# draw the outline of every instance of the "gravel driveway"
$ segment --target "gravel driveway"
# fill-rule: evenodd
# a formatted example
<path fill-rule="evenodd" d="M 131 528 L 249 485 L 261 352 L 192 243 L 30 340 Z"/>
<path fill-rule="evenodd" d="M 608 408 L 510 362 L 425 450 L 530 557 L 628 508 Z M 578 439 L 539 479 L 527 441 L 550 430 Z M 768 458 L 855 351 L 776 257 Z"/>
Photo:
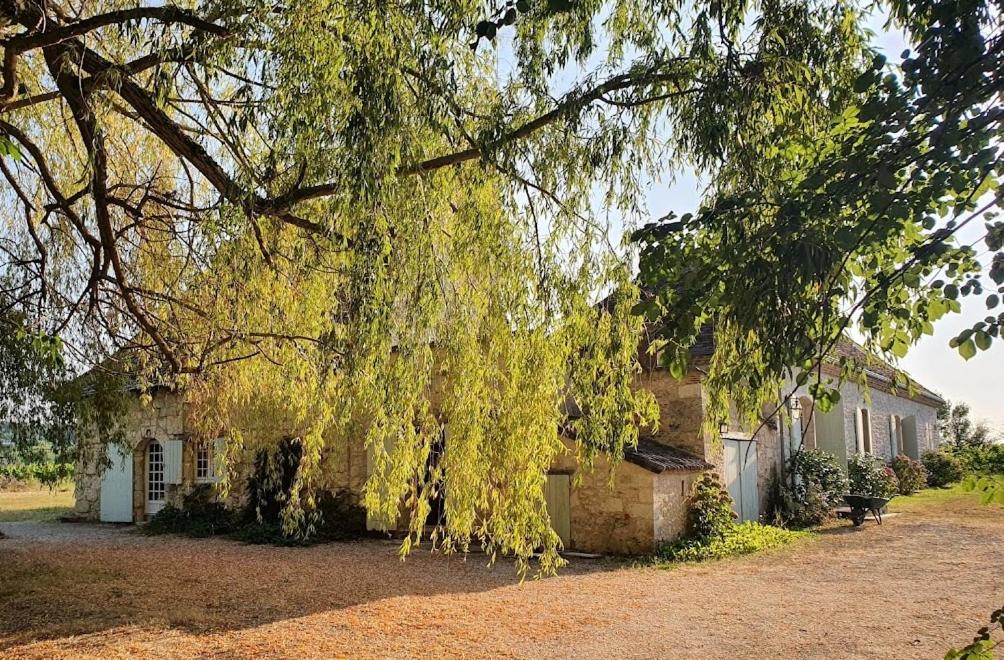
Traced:
<path fill-rule="evenodd" d="M 18 523 L 1 525 L 10 538 L 0 541 L 0 655 L 29 656 L 374 656 L 741 657 L 941 657 L 949 646 L 965 644 L 992 610 L 1004 603 L 1004 510 L 979 507 L 968 500 L 950 510 L 917 510 L 889 519 L 884 526 L 837 527 L 808 542 L 774 553 L 671 570 L 633 568 L 612 560 L 576 560 L 556 578 L 518 583 L 507 563 L 488 570 L 480 554 L 464 559 L 417 553 L 401 563 L 395 543 L 376 541 L 328 545 L 304 549 L 245 546 L 230 541 L 141 536 L 128 529 L 89 525 Z"/>

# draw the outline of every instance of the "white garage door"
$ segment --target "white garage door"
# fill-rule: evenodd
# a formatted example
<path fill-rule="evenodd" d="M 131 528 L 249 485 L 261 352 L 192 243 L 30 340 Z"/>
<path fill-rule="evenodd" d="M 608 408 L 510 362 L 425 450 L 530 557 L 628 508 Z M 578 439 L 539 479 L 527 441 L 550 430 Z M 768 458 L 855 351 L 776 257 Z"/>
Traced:
<path fill-rule="evenodd" d="M 758 479 L 757 474 L 757 448 L 755 440 L 723 439 L 725 480 L 727 489 L 733 500 L 733 508 L 741 521 L 756 521 L 759 517 Z"/>
<path fill-rule="evenodd" d="M 108 445 L 107 450 L 111 464 L 102 474 L 100 493 L 100 512 L 99 517 L 102 522 L 133 522 L 132 510 L 133 488 L 133 460 L 131 455 L 118 447 Z"/>

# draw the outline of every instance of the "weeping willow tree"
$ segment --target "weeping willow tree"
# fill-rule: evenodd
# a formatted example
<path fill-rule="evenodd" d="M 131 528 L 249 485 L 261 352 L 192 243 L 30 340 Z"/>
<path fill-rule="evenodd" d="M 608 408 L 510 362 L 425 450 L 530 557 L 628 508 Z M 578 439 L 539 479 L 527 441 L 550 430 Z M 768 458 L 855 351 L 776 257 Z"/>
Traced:
<path fill-rule="evenodd" d="M 543 547 L 545 571 L 555 567 L 558 539 L 547 523 L 543 495 L 544 471 L 561 449 L 557 429 L 570 429 L 584 465 L 602 454 L 615 462 L 656 414 L 651 397 L 631 387 L 638 368 L 631 251 L 611 246 L 610 217 L 627 222 L 642 216 L 644 183 L 690 166 L 711 177 L 745 168 L 769 179 L 773 162 L 751 158 L 782 136 L 814 136 L 848 106 L 853 82 L 869 62 L 861 10 L 856 2 L 569 0 L 378 2 L 220 0 L 152 5 L 93 0 L 70 2 L 0 0 L 3 57 L 0 111 L 4 218 L 0 238 L 4 284 L 0 305 L 21 314 L 39 334 L 60 338 L 71 363 L 86 367 L 117 351 L 131 355 L 142 384 L 184 386 L 197 428 L 207 435 L 227 430 L 231 464 L 292 435 L 305 449 L 285 518 L 292 529 L 330 478 L 332 454 L 349 437 L 363 437 L 374 459 L 364 503 L 376 520 L 391 521 L 405 502 L 417 541 L 432 492 L 447 490 L 447 515 L 435 541 L 452 550 L 473 540 L 523 561 Z M 427 474 L 427 455 L 449 419 L 449 441 L 441 464 Z M 569 418 L 566 395 L 582 414 Z"/>

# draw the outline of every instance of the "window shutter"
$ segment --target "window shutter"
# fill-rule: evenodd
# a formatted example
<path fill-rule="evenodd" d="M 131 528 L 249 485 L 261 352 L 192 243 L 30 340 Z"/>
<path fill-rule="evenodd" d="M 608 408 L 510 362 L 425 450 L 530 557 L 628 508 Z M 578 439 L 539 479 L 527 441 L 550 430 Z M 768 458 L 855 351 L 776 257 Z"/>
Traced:
<path fill-rule="evenodd" d="M 180 484 L 182 481 L 182 455 L 183 441 L 180 439 L 171 439 L 163 442 L 164 450 L 164 481 L 168 484 Z"/>
<path fill-rule="evenodd" d="M 862 414 L 862 409 L 858 408 L 855 411 L 855 424 L 856 446 L 856 451 L 859 453 L 864 453 L 864 447 L 863 425 Z"/>
<path fill-rule="evenodd" d="M 214 440 L 213 445 L 213 454 L 211 457 L 213 468 L 213 477 L 215 481 L 221 480 L 224 468 L 223 463 L 223 457 L 225 450 L 226 442 L 226 438 L 221 437 Z"/>

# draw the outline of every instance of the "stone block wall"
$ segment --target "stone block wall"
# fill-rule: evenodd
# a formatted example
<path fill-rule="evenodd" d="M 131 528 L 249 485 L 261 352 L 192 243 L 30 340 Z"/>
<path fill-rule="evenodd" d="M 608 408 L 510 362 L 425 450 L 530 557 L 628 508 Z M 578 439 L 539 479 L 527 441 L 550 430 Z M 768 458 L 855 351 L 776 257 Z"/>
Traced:
<path fill-rule="evenodd" d="M 893 457 L 892 445 L 889 430 L 889 415 L 896 415 L 903 419 L 913 416 L 916 420 L 917 437 L 919 453 L 938 447 L 937 408 L 918 399 L 908 399 L 904 391 L 902 396 L 871 387 L 864 391 L 858 384 L 846 382 L 841 387 L 841 402 L 844 413 L 845 440 L 847 448 L 847 455 L 851 456 L 857 451 L 856 428 L 856 409 L 861 408 L 869 409 L 871 420 L 871 436 L 872 454 L 887 461 Z"/>
<path fill-rule="evenodd" d="M 653 491 L 654 499 L 653 520 L 655 543 L 675 541 L 682 536 L 686 529 L 687 509 L 687 500 L 690 494 L 694 482 L 698 477 L 700 473 L 667 472 L 653 476 Z"/>
<path fill-rule="evenodd" d="M 705 459 L 710 451 L 711 439 L 704 433 L 703 426 L 705 413 L 704 402 L 704 393 L 700 374 L 693 368 L 683 380 L 674 379 L 667 371 L 661 370 L 643 372 L 636 380 L 636 386 L 649 391 L 655 396 L 660 410 L 659 428 L 642 430 L 645 434 L 666 445 L 680 448 Z"/>
<path fill-rule="evenodd" d="M 588 552 L 619 554 L 637 554 L 651 551 L 655 542 L 654 515 L 653 474 L 633 464 L 622 463 L 615 467 L 611 485 L 609 463 L 604 459 L 598 459 L 592 471 L 582 471 L 580 485 L 573 485 L 570 498 L 570 525 L 571 549 Z"/>
<path fill-rule="evenodd" d="M 98 441 L 81 442 L 75 463 L 74 480 L 75 515 L 86 520 L 98 520 L 100 512 L 100 488 L 104 445 Z"/>

